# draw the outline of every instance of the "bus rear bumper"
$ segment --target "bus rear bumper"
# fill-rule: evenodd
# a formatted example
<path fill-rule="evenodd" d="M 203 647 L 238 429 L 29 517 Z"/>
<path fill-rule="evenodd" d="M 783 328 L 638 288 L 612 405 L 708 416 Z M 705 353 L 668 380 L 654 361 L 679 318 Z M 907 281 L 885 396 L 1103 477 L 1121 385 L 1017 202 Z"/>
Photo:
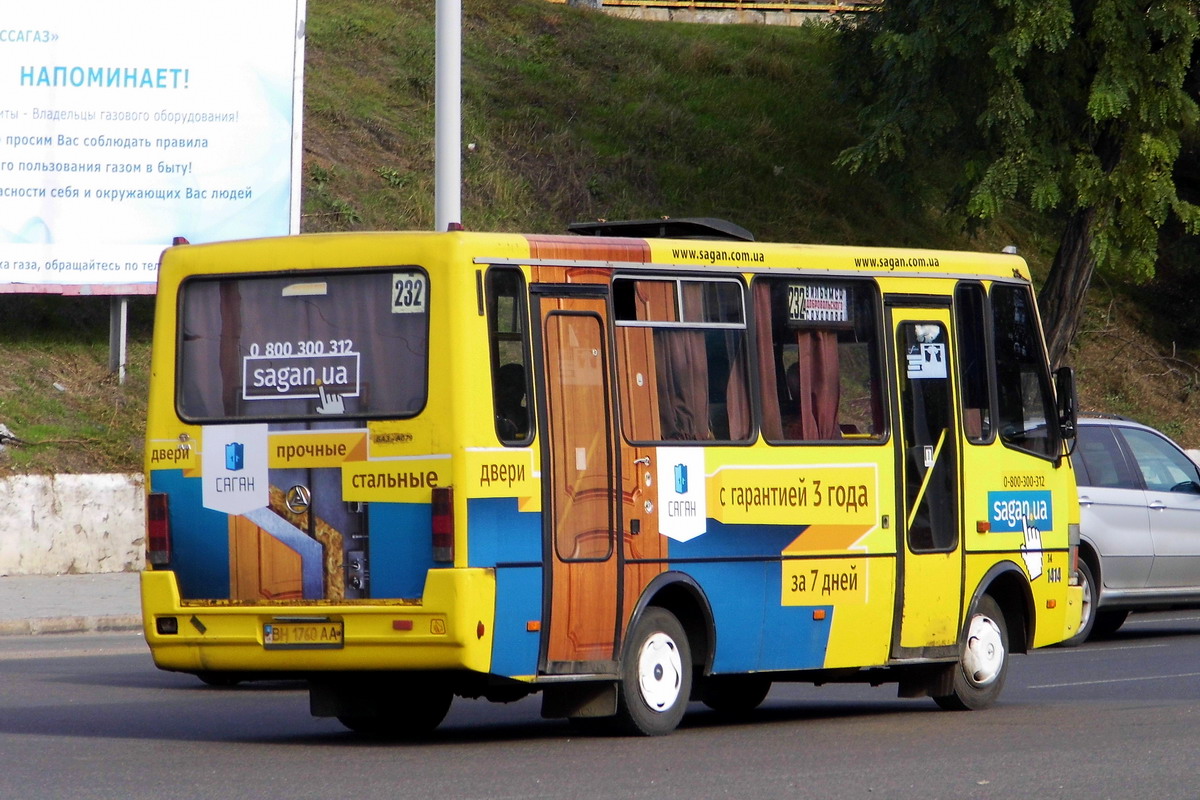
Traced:
<path fill-rule="evenodd" d="M 226 601 L 181 601 L 177 579 L 172 571 L 144 571 L 140 577 L 145 638 L 158 668 L 194 673 L 252 673 L 275 674 L 346 671 L 397 670 L 469 670 L 487 673 L 491 661 L 495 599 L 495 575 L 488 569 L 446 569 L 429 571 L 421 601 L 383 604 L 378 601 L 294 604 L 236 604 Z M 296 635 L 284 644 L 272 641 L 284 625 Z"/>

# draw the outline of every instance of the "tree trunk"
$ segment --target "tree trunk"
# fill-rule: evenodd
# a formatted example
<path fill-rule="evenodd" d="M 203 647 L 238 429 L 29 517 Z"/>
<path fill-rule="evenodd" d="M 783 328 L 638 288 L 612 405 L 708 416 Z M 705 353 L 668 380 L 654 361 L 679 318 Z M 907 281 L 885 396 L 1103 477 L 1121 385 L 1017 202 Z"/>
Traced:
<path fill-rule="evenodd" d="M 1065 361 L 1081 320 L 1088 290 L 1096 262 L 1091 252 L 1093 212 L 1090 208 L 1076 211 L 1069 220 L 1063 232 L 1058 250 L 1046 281 L 1039 296 L 1051 368 L 1056 369 Z"/>

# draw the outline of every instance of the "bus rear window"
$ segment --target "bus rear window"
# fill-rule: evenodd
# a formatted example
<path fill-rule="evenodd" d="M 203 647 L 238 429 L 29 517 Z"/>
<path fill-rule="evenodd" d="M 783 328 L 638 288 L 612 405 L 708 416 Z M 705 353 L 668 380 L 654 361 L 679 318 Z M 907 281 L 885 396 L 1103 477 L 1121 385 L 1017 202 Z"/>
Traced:
<path fill-rule="evenodd" d="M 428 279 L 425 272 L 414 267 L 395 267 L 388 270 L 188 280 L 181 291 L 176 403 L 181 418 L 192 422 L 238 419 L 297 419 L 301 418 L 413 416 L 425 406 L 427 390 L 428 338 Z"/>

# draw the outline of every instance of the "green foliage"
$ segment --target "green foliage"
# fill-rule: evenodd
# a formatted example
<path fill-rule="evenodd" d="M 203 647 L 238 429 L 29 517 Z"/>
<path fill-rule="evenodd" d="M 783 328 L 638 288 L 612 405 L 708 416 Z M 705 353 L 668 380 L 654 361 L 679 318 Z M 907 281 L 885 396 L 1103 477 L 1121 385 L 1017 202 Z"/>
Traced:
<path fill-rule="evenodd" d="M 866 24 L 845 30 L 840 70 L 851 77 L 851 96 L 862 104 L 860 119 L 864 139 L 841 153 L 839 163 L 853 171 L 918 170 L 951 152 L 959 164 L 953 196 L 970 219 L 997 219 L 1015 200 L 1062 219 L 1081 209 L 1094 210 L 1090 250 L 1101 270 L 1140 280 L 1153 276 L 1158 229 L 1172 213 L 1195 231 L 1198 210 L 1178 196 L 1172 172 L 1181 150 L 1181 133 L 1195 125 L 1198 106 L 1183 86 L 1197 34 L 1195 0 L 1161 0 L 1150 4 L 1122 0 L 914 0 L 889 3 Z"/>
<path fill-rule="evenodd" d="M 332 171 L 321 166 L 313 164 L 310 169 L 309 179 L 315 187 L 322 187 L 333 179 Z"/>
<path fill-rule="evenodd" d="M 830 169 L 834 157 L 853 142 L 853 109 L 837 103 L 829 88 L 839 80 L 830 65 L 836 41 L 827 27 L 656 24 L 631 21 L 536 0 L 465 0 L 463 30 L 463 221 L 468 229 L 560 233 L 572 220 L 698 215 L 728 217 L 766 239 L 905 244 L 950 244 L 941 220 L 911 211 L 907 197 L 871 177 Z M 307 59 L 303 230 L 428 228 L 433 223 L 434 3 L 330 0 L 309 8 Z"/>
<path fill-rule="evenodd" d="M 8 445 L 0 454 L 0 475 L 16 472 L 91 472 L 136 471 L 141 463 L 149 367 L 151 298 L 136 298 L 130 301 L 126 378 L 124 385 L 108 369 L 108 329 L 109 303 L 102 298 L 46 296 L 0 295 L 0 396 L 0 419 L 22 442 Z"/>
<path fill-rule="evenodd" d="M 387 185 L 393 188 L 399 188 L 403 186 L 406 181 L 406 177 L 397 170 L 393 168 L 378 167 L 375 171 L 384 181 Z"/>

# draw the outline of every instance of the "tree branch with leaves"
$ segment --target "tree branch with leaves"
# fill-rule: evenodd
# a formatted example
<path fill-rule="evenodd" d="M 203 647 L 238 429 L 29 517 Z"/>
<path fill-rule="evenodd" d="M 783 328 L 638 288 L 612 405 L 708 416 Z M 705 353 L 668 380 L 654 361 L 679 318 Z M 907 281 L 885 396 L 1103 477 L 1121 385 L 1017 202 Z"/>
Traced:
<path fill-rule="evenodd" d="M 1197 102 L 1184 88 L 1198 34 L 1196 0 L 888 0 L 883 9 L 843 28 L 839 69 L 855 102 L 861 103 L 862 142 L 842 152 L 838 163 L 853 171 L 885 172 L 913 184 L 932 165 L 950 170 L 950 206 L 970 221 L 996 220 L 1016 201 L 1053 220 L 1060 226 L 1059 244 L 1040 297 L 1052 365 L 1065 362 L 1083 312 L 1088 287 L 1096 269 L 1117 279 L 1140 281 L 1153 277 L 1160 228 L 1172 213 L 1193 233 L 1200 229 L 1200 209 L 1180 198 L 1173 175 L 1183 136 L 1197 124 Z"/>

